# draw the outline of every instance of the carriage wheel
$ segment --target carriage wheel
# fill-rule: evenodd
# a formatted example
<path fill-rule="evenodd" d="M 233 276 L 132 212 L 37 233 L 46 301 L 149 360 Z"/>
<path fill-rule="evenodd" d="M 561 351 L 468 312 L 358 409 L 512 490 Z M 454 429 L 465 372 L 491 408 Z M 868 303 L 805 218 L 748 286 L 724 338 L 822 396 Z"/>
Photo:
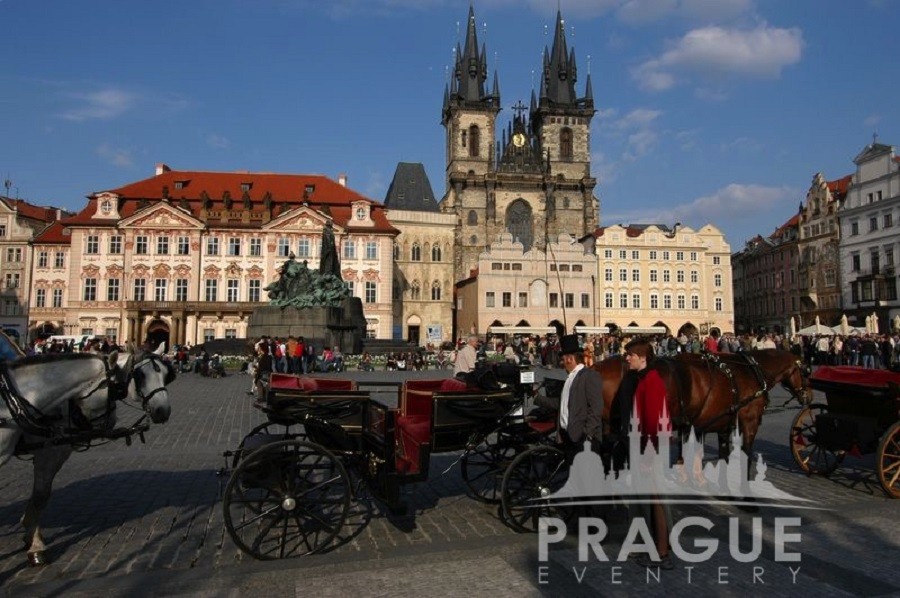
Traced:
<path fill-rule="evenodd" d="M 900 498 L 900 420 L 886 431 L 880 441 L 877 451 L 877 457 L 876 466 L 879 479 L 883 489 L 891 498 Z"/>
<path fill-rule="evenodd" d="M 245 452 L 249 446 L 249 450 L 255 450 L 259 446 L 255 446 L 254 437 L 263 436 L 268 436 L 275 440 L 306 440 L 307 437 L 305 432 L 291 432 L 290 426 L 284 424 L 279 422 L 268 421 L 254 427 L 249 433 L 245 435 L 238 447 L 234 452 L 231 467 L 235 468 L 238 464 L 245 456 Z"/>
<path fill-rule="evenodd" d="M 478 445 L 464 454 L 461 460 L 461 472 L 464 482 L 476 500 L 490 504 L 498 504 L 501 500 L 501 490 L 504 473 L 521 450 L 511 442 L 509 435 L 502 432 L 497 432 L 485 437 Z"/>
<path fill-rule="evenodd" d="M 805 407 L 799 412 L 792 423 L 789 440 L 791 451 L 796 463 L 805 473 L 827 475 L 834 471 L 843 459 L 845 453 L 833 451 L 820 444 L 817 435 L 815 419 L 817 415 L 825 413 L 828 408 L 823 404 L 814 404 Z"/>
<path fill-rule="evenodd" d="M 271 560 L 312 554 L 324 548 L 337 536 L 343 525 L 350 507 L 350 481 L 343 464 L 331 453 L 319 445 L 297 440 L 288 440 L 270 444 L 253 452 L 241 462 L 230 478 L 223 501 L 224 521 L 230 537 L 240 549 L 258 559 Z"/>
<path fill-rule="evenodd" d="M 516 530 L 522 532 L 537 532 L 541 517 L 560 517 L 567 519 L 569 514 L 568 509 L 536 499 L 542 499 L 561 489 L 568 478 L 569 469 L 564 453 L 553 446 L 540 446 L 521 453 L 507 469 L 503 477 L 501 492 L 502 509 L 501 514 L 505 521 Z"/>

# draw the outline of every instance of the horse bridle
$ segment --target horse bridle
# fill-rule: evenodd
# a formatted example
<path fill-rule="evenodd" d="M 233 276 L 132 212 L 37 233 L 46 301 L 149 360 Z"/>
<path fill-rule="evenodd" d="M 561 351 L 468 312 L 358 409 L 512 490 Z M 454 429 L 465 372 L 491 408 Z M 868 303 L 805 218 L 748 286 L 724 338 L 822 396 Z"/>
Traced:
<path fill-rule="evenodd" d="M 148 353 L 145 357 L 134 365 L 128 379 L 136 378 L 136 374 L 144 367 L 149 364 L 153 367 L 154 371 L 158 372 L 162 371 L 161 366 L 166 367 L 168 370 L 164 378 L 163 385 L 151 391 L 147 394 L 144 394 L 135 380 L 135 387 L 137 395 L 141 398 L 142 404 L 142 408 L 147 412 L 147 406 L 152 397 L 158 393 L 166 390 L 166 385 L 172 382 L 175 377 L 174 370 L 157 355 L 153 353 Z"/>

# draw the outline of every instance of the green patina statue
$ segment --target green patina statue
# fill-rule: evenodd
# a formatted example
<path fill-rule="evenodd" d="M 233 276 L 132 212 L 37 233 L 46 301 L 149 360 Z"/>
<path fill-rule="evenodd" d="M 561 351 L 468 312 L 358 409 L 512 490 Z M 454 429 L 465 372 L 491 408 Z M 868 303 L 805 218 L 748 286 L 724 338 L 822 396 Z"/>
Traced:
<path fill-rule="evenodd" d="M 279 270 L 279 279 L 266 287 L 271 305 L 281 307 L 293 306 L 297 308 L 330 307 L 340 306 L 345 299 L 352 295 L 340 275 L 340 268 L 335 243 L 333 230 L 330 220 L 323 229 L 322 250 L 319 271 L 308 269 L 307 261 L 297 262 L 293 253 Z"/>

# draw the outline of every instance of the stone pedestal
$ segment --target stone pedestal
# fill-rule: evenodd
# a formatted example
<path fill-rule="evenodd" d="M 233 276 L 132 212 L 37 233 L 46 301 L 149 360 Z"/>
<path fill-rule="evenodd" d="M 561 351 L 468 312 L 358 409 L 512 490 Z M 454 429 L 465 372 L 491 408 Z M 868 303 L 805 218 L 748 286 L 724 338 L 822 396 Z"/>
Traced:
<path fill-rule="evenodd" d="M 361 353 L 366 331 L 366 324 L 360 298 L 351 297 L 344 300 L 340 307 L 321 307 L 305 308 L 265 306 L 254 310 L 250 317 L 247 333 L 248 340 L 254 342 L 264 335 L 283 339 L 289 336 L 303 337 L 307 343 L 312 342 L 319 353 L 324 346 L 339 346 L 343 354 L 356 354 Z"/>

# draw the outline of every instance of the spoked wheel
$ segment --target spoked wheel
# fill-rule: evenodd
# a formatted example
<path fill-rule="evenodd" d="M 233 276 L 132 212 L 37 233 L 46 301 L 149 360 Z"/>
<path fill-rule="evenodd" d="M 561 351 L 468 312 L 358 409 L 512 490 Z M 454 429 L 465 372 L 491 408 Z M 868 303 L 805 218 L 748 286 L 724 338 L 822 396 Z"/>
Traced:
<path fill-rule="evenodd" d="M 816 428 L 816 416 L 827 412 L 827 406 L 820 404 L 814 404 L 805 407 L 799 412 L 792 423 L 789 440 L 793 457 L 800 468 L 807 474 L 813 474 L 828 475 L 836 469 L 844 457 L 844 452 L 831 450 L 823 445 L 818 436 Z"/>
<path fill-rule="evenodd" d="M 249 454 L 235 470 L 228 483 L 223 501 L 224 519 L 229 535 L 240 549 L 258 559 L 269 560 L 307 555 L 322 550 L 337 536 L 346 519 L 350 506 L 350 481 L 343 464 L 331 453 L 318 445 L 303 441 L 290 440 L 272 443 Z"/>
<path fill-rule="evenodd" d="M 886 494 L 893 498 L 900 498 L 900 422 L 896 422 L 884 434 L 879 442 L 876 465 L 879 480 Z"/>
<path fill-rule="evenodd" d="M 234 452 L 231 467 L 235 468 L 241 460 L 251 452 L 268 443 L 283 440 L 306 440 L 306 434 L 299 425 L 291 426 L 276 422 L 267 421 L 258 425 L 245 435 L 238 447 Z"/>
<path fill-rule="evenodd" d="M 461 474 L 466 485 L 475 499 L 489 504 L 497 504 L 501 502 L 501 490 L 504 473 L 521 449 L 512 440 L 510 436 L 502 431 L 493 433 L 482 439 L 478 445 L 464 454 L 461 460 Z"/>
<path fill-rule="evenodd" d="M 537 532 L 541 517 L 560 517 L 567 520 L 571 510 L 563 506 L 551 504 L 545 499 L 562 488 L 568 478 L 569 468 L 562 451 L 552 446 L 540 446 L 524 452 L 514 459 L 504 475 L 501 488 L 502 516 L 507 523 L 516 530 L 522 532 Z"/>

